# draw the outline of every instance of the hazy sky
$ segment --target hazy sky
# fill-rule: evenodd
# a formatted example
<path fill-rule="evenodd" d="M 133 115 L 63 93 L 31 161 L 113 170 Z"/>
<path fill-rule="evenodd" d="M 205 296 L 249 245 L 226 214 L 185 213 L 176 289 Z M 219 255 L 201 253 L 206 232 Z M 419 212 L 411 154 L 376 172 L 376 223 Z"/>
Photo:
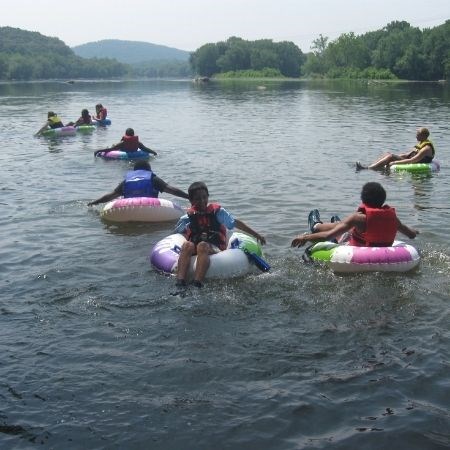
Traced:
<path fill-rule="evenodd" d="M 88 0 L 79 0 L 72 2 L 60 2 L 53 0 L 0 0 L 0 26 L 11 26 L 59 38 L 70 46 L 105 39 L 117 39 L 149 42 L 191 51 L 206 43 L 224 40 L 231 36 L 237 36 L 247 40 L 266 39 L 294 41 L 305 53 L 310 50 L 311 42 L 321 34 L 333 40 L 343 33 L 352 32 L 359 34 L 379 29 L 394 20 L 404 20 L 417 27 L 428 28 L 444 23 L 450 16 L 450 0 L 249 0 Z"/>

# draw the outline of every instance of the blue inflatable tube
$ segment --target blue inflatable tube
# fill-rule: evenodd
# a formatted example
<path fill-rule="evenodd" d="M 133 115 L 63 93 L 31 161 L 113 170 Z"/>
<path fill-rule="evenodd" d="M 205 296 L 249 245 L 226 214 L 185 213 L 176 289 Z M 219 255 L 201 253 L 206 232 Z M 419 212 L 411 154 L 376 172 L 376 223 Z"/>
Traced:
<path fill-rule="evenodd" d="M 104 126 L 111 125 L 111 123 L 112 123 L 110 119 L 106 118 L 107 119 L 99 120 L 95 120 L 94 123 L 99 126 Z"/>

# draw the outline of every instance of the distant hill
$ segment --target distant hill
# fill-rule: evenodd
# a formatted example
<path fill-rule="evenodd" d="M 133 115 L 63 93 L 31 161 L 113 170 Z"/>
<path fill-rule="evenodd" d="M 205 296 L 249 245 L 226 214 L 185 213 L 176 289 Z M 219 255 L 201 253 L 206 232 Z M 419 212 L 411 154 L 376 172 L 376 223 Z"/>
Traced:
<path fill-rule="evenodd" d="M 187 62 L 189 58 L 189 52 L 170 47 L 145 42 L 108 39 L 84 44 L 77 46 L 71 48 L 76 55 L 86 58 L 113 58 L 120 62 L 130 64 L 137 64 L 150 61 L 174 60 Z"/>
<path fill-rule="evenodd" d="M 62 41 L 55 37 L 48 37 L 38 33 L 11 27 L 0 27 L 0 80 L 23 80 L 46 79 L 101 78 L 122 77 L 131 72 L 132 68 L 128 65 L 119 62 L 113 59 L 98 58 L 94 59 L 85 59 L 77 55 Z"/>

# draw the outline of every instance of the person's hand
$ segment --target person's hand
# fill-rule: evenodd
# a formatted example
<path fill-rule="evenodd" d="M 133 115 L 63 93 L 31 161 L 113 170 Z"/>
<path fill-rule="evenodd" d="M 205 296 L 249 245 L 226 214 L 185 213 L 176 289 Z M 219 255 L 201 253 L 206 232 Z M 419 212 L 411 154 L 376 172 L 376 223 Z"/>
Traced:
<path fill-rule="evenodd" d="M 291 247 L 300 247 L 304 245 L 307 242 L 306 235 L 298 235 L 297 237 L 293 239 L 291 243 Z"/>
<path fill-rule="evenodd" d="M 94 205 L 94 204 L 93 200 L 92 202 L 87 203 L 87 207 L 88 205 L 89 207 Z"/>
<path fill-rule="evenodd" d="M 397 164 L 397 161 L 393 161 L 389 162 L 389 165 L 390 167 Z"/>
<path fill-rule="evenodd" d="M 414 229 L 411 229 L 411 233 L 409 237 L 412 239 L 413 239 L 419 234 L 420 234 L 418 230 Z"/>
<path fill-rule="evenodd" d="M 266 243 L 266 239 L 262 236 L 260 234 L 256 233 L 256 236 L 255 236 L 258 241 L 263 245 L 267 244 Z"/>

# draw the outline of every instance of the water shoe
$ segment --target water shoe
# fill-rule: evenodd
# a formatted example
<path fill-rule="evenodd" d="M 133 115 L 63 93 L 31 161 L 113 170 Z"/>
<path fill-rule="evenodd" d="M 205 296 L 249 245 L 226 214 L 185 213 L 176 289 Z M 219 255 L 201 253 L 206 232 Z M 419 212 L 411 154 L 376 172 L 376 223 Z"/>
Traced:
<path fill-rule="evenodd" d="M 316 224 L 321 223 L 323 223 L 320 218 L 320 214 L 318 210 L 316 209 L 312 209 L 314 210 L 311 210 L 308 216 L 308 225 L 311 232 L 312 233 L 316 232 L 315 231 L 314 228 Z"/>

